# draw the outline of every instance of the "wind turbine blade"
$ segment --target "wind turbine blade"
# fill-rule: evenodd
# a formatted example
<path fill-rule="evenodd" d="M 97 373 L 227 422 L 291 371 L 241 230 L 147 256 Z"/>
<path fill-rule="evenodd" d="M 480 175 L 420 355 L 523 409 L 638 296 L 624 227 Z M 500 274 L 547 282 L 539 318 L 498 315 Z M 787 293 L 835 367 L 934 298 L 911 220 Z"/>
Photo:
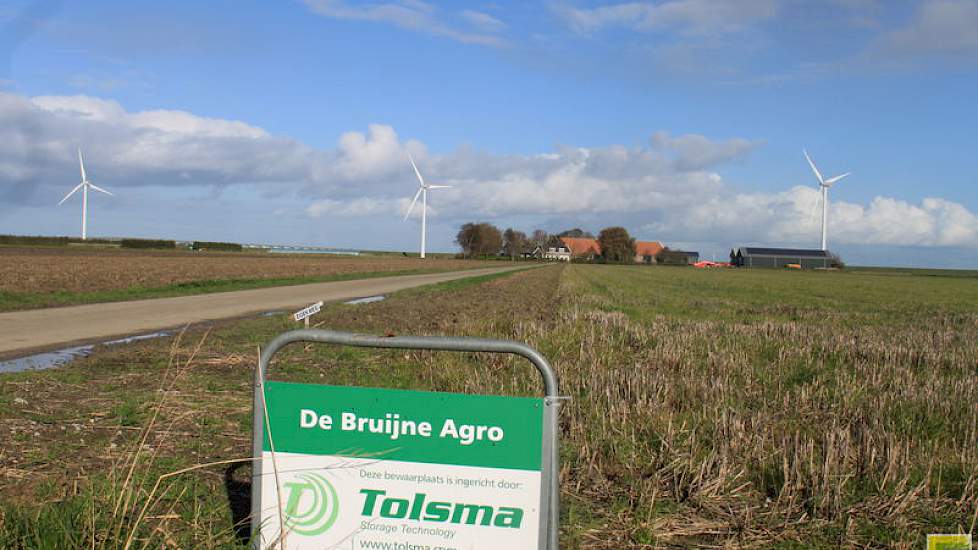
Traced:
<path fill-rule="evenodd" d="M 79 184 L 70 191 L 58 204 L 59 205 L 63 204 L 66 200 L 82 187 L 84 184 L 84 182 Z"/>
<path fill-rule="evenodd" d="M 815 164 L 808 154 L 806 150 L 803 149 L 803 152 L 806 158 L 821 185 L 825 183 L 823 177 L 819 171 Z"/>
<path fill-rule="evenodd" d="M 419 181 L 422 187 L 424 187 L 425 183 L 421 174 L 417 167 L 413 158 L 409 152 L 408 156 L 411 163 L 413 167 Z"/>
<path fill-rule="evenodd" d="M 78 151 L 80 170 L 83 182 L 87 181 L 87 177 L 84 166 L 83 161 L 82 153 L 79 147 Z"/>
<path fill-rule="evenodd" d="M 420 186 L 413 200 L 410 205 L 404 218 L 404 221 L 406 221 L 413 209 L 413 208 L 424 189 L 425 188 Z"/>
<path fill-rule="evenodd" d="M 111 196 L 115 196 L 112 193 L 93 184 L 89 183 L 89 186 L 93 189 L 100 192 L 107 194 Z"/>
<path fill-rule="evenodd" d="M 836 176 L 824 181 L 825 185 L 830 186 L 835 183 L 852 174 L 851 173 L 851 172 Z"/>
<path fill-rule="evenodd" d="M 427 186 L 430 190 L 431 189 L 454 188 L 450 185 L 429 185 Z"/>

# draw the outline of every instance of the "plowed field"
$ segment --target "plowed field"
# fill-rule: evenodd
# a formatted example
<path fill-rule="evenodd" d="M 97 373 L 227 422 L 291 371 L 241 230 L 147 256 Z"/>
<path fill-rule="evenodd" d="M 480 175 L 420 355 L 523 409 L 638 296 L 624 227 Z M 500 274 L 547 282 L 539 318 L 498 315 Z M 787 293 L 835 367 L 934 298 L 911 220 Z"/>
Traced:
<path fill-rule="evenodd" d="M 252 279 L 310 278 L 366 272 L 396 272 L 418 270 L 455 270 L 476 267 L 479 263 L 466 260 L 442 259 L 424 259 L 393 256 L 355 257 L 316 255 L 289 255 L 249 253 L 206 253 L 120 250 L 116 249 L 0 248 L 0 292 L 23 293 L 108 291 L 136 287 L 149 288 L 201 281 Z"/>

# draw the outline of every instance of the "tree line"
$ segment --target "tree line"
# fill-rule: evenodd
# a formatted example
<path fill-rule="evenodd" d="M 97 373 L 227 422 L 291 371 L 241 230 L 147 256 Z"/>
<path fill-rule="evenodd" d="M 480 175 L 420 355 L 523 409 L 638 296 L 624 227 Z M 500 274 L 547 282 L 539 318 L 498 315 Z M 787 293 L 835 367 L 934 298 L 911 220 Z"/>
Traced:
<path fill-rule="evenodd" d="M 581 238 L 592 238 L 597 240 L 601 249 L 603 259 L 608 262 L 619 262 L 630 263 L 634 261 L 635 251 L 635 239 L 631 237 L 625 228 L 616 226 L 602 229 L 596 238 L 592 233 L 580 228 L 574 228 L 552 234 L 542 229 L 535 229 L 530 234 L 511 228 L 503 230 L 487 222 L 463 224 L 456 236 L 456 243 L 461 247 L 463 256 L 470 258 L 503 255 L 514 259 L 539 248 L 545 251 L 550 247 L 561 246 L 560 237 Z"/>

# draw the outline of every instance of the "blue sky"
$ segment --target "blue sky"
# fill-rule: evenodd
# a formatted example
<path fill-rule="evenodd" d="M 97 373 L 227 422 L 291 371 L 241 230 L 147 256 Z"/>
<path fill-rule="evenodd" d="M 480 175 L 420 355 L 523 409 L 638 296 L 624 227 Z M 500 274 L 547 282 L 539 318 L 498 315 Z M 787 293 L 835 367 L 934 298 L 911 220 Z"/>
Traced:
<path fill-rule="evenodd" d="M 478 219 L 525 230 L 624 225 L 636 236 L 711 253 L 742 244 L 817 246 L 820 230 L 813 211 L 816 183 L 800 151 L 806 146 L 825 173 L 855 172 L 830 192 L 829 245 L 852 263 L 978 266 L 978 0 L 823 0 L 673 0 L 640 2 L 338 2 L 83 2 L 9 1 L 0 10 L 0 233 L 77 234 L 80 204 L 54 205 L 78 181 L 75 147 L 83 147 L 91 179 L 117 195 L 91 199 L 91 233 L 395 249 L 416 249 L 418 220 L 400 221 L 415 187 L 406 153 L 412 152 L 427 178 L 456 188 L 431 195 L 429 249 L 449 251 L 459 224 Z"/>

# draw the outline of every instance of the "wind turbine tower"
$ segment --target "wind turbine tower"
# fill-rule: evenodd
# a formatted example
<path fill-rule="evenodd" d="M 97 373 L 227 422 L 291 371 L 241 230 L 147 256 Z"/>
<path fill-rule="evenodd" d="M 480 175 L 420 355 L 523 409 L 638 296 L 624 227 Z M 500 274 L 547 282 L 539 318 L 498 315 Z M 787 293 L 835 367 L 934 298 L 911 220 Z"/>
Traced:
<path fill-rule="evenodd" d="M 419 181 L 419 188 L 405 216 L 404 221 L 408 219 L 419 197 L 422 199 L 421 216 L 421 234 L 420 257 L 425 259 L 426 247 L 426 223 L 427 201 L 427 190 L 432 189 L 450 188 L 453 186 L 445 185 L 431 185 L 426 183 L 423 178 L 414 161 L 412 156 L 408 154 L 410 161 Z"/>
<path fill-rule="evenodd" d="M 89 188 L 113 196 L 111 193 L 91 183 L 87 178 L 82 155 L 80 148 L 78 152 L 80 169 L 82 181 L 74 188 L 59 202 L 59 206 L 64 203 L 67 199 L 80 189 L 82 190 L 82 229 L 81 236 L 82 240 L 87 240 L 87 214 L 88 194 Z"/>
<path fill-rule="evenodd" d="M 828 190 L 832 185 L 851 174 L 851 171 L 828 179 L 824 178 L 805 149 L 802 150 L 819 183 L 821 193 L 822 209 L 821 248 L 823 251 L 827 250 Z"/>

